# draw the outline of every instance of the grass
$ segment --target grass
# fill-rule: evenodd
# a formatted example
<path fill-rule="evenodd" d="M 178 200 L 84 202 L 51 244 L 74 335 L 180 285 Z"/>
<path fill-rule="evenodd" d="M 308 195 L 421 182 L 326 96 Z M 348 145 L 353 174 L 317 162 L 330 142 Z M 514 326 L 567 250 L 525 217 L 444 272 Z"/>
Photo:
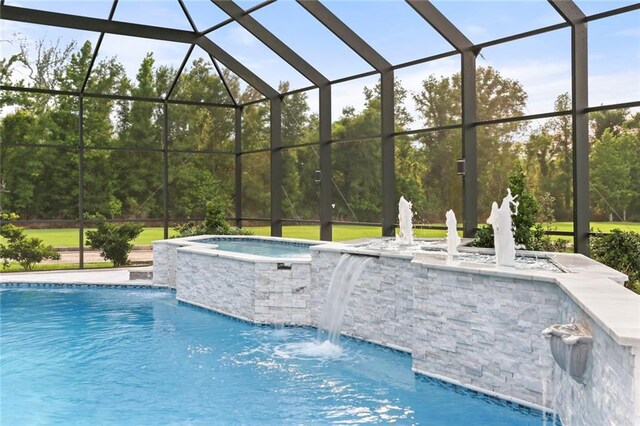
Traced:
<path fill-rule="evenodd" d="M 381 228 L 377 226 L 339 225 L 334 225 L 332 233 L 334 241 L 343 241 L 362 238 L 373 237 L 381 237 Z M 283 226 L 283 237 L 315 240 L 319 240 L 320 232 L 319 226 L 309 225 L 302 225 L 298 226 Z M 446 231 L 440 230 L 414 229 L 414 236 L 421 238 L 434 238 L 446 236 Z M 263 227 L 253 227 L 249 228 L 255 235 L 266 236 L 270 235 L 270 229 L 267 225 Z"/>
<path fill-rule="evenodd" d="M 57 270 L 75 270 L 79 269 L 79 263 L 44 263 L 35 265 L 32 270 L 27 272 Z M 85 263 L 83 268 L 88 269 L 113 268 L 113 262 L 97 262 L 95 263 Z M 11 262 L 7 268 L 2 268 L 0 265 L 0 272 L 26 272 L 17 262 Z"/>
<path fill-rule="evenodd" d="M 79 247 L 79 234 L 77 229 L 28 229 L 24 232 L 27 236 L 36 237 L 42 239 L 45 244 L 51 245 L 57 248 L 70 247 Z M 147 227 L 143 231 L 133 243 L 138 246 L 150 245 L 152 241 L 164 239 L 164 230 L 160 227 Z M 169 236 L 176 236 L 176 231 L 169 229 Z M 86 237 L 85 244 L 86 246 Z"/>
<path fill-rule="evenodd" d="M 58 248 L 67 247 L 78 247 L 78 229 L 26 229 L 26 235 L 41 238 L 44 242 Z M 340 225 L 333 225 L 333 241 L 342 241 L 361 238 L 381 236 L 380 227 L 374 226 Z M 311 225 L 292 226 L 283 226 L 283 237 L 319 240 L 319 226 Z M 595 232 L 610 232 L 613 228 L 618 228 L 624 231 L 632 231 L 640 233 L 640 222 L 592 222 L 589 227 Z M 133 243 L 138 246 L 150 245 L 152 241 L 164 239 L 163 227 L 149 227 L 144 229 L 142 233 Z M 416 229 L 414 235 L 420 238 L 433 238 L 446 236 L 446 231 L 440 230 Z M 551 228 L 556 230 L 571 232 L 573 228 L 572 222 L 555 222 Z M 249 229 L 256 235 L 270 235 L 270 227 L 250 227 Z M 175 236 L 176 232 L 171 228 L 168 235 Z M 569 239 L 571 237 L 563 237 Z"/>
<path fill-rule="evenodd" d="M 625 232 L 632 231 L 640 234 L 640 222 L 590 222 L 590 229 L 594 232 L 601 232 L 605 233 L 617 228 Z M 573 232 L 573 226 L 572 222 L 555 222 L 552 226 L 552 230 L 554 227 L 558 231 L 564 231 Z"/>

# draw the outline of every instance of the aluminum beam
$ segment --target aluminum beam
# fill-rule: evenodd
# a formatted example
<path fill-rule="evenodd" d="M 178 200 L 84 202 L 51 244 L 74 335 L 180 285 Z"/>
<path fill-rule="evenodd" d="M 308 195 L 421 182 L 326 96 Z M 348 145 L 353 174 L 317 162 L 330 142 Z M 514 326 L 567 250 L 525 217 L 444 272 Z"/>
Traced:
<path fill-rule="evenodd" d="M 184 57 L 182 62 L 178 69 L 176 74 L 169 89 L 165 95 L 165 99 L 169 99 L 171 96 L 185 67 L 186 66 L 195 46 L 196 45 L 191 45 Z"/>
<path fill-rule="evenodd" d="M 298 0 L 299 4 L 364 60 L 377 71 L 381 73 L 381 138 L 382 180 L 381 184 L 383 197 L 382 204 L 382 236 L 391 236 L 395 234 L 396 203 L 395 194 L 394 142 L 394 74 L 392 64 L 389 62 L 328 9 L 318 1 L 306 1 Z M 325 157 L 321 156 L 321 161 L 328 161 L 324 168 L 330 168 L 331 159 L 330 146 L 326 145 Z M 324 225 L 329 214 L 321 212 L 321 231 L 331 225 Z M 330 199 L 330 187 L 323 189 L 328 192 L 324 196 Z M 328 209 L 329 207 L 325 205 L 323 200 L 323 208 Z M 324 148 L 321 144 L 321 154 Z M 321 181 L 326 181 L 324 175 Z M 323 192 L 321 187 L 321 200 Z"/>
<path fill-rule="evenodd" d="M 551 5 L 562 17 L 565 21 L 573 25 L 585 22 L 586 15 L 582 11 L 573 1 L 569 0 L 548 0 Z"/>
<path fill-rule="evenodd" d="M 234 132 L 235 130 L 235 205 L 236 227 L 242 227 L 242 222 L 240 218 L 242 218 L 242 196 L 243 192 L 242 181 L 242 161 L 241 157 L 242 147 L 242 108 L 238 106 L 235 110 Z"/>
<path fill-rule="evenodd" d="M 319 88 L 319 164 L 321 173 L 320 188 L 320 239 L 326 241 L 332 241 L 332 226 L 331 222 L 332 218 L 332 171 L 331 138 L 332 129 L 331 122 L 331 86 L 327 85 Z"/>
<path fill-rule="evenodd" d="M 271 182 L 271 236 L 282 237 L 282 223 L 283 211 L 282 207 L 283 193 L 283 172 L 282 168 L 283 164 L 281 147 L 282 149 L 282 98 L 275 97 L 270 100 L 270 132 Z"/>
<path fill-rule="evenodd" d="M 0 15 L 1 19 L 51 26 L 98 32 L 181 43 L 196 44 L 217 59 L 246 82 L 268 98 L 279 95 L 276 90 L 271 87 L 225 51 L 206 37 L 193 32 L 181 30 L 93 18 L 4 5 L 0 9 Z"/>
<path fill-rule="evenodd" d="M 80 92 L 84 92 L 88 83 L 91 73 L 99 52 L 105 34 L 101 33 L 96 43 L 90 63 L 86 73 L 85 78 L 81 87 Z M 112 20 L 116 10 L 118 2 L 118 0 L 114 0 L 112 4 L 108 18 L 109 22 Z"/>
<path fill-rule="evenodd" d="M 244 10 L 232 1 L 228 0 L 211 0 L 215 4 L 248 31 L 257 38 L 280 57 L 316 86 L 320 86 L 328 84 L 329 80 L 284 43 L 269 31 L 254 18 L 250 14 L 245 14 Z"/>
<path fill-rule="evenodd" d="M 84 101 L 82 95 L 77 98 L 79 103 L 78 120 L 79 132 L 78 155 L 78 207 L 79 255 L 79 268 L 84 270 L 84 133 L 83 129 L 84 125 Z"/>
<path fill-rule="evenodd" d="M 194 33 L 188 31 L 123 22 L 59 13 L 5 5 L 0 10 L 1 19 L 51 26 L 61 27 L 96 32 L 100 32 L 152 39 L 185 43 L 193 43 L 198 36 Z"/>
<path fill-rule="evenodd" d="M 217 73 L 225 88 L 234 106 L 238 107 L 238 104 L 235 97 L 230 88 L 226 80 L 220 67 L 214 57 L 210 55 L 210 59 L 212 62 L 215 68 Z"/>
<path fill-rule="evenodd" d="M 385 59 L 374 49 L 361 38 L 350 28 L 339 19 L 333 13 L 317 0 L 297 0 L 299 4 L 313 16 L 371 66 L 379 72 L 385 71 L 391 69 L 392 65 Z"/>
<path fill-rule="evenodd" d="M 476 80 L 476 56 L 472 51 L 467 50 L 462 53 L 462 73 L 462 156 L 465 162 L 465 169 L 463 179 L 463 237 L 468 238 L 473 237 L 478 226 L 477 197 L 478 178 L 477 165 L 477 135 L 475 122 L 477 113 Z"/>
<path fill-rule="evenodd" d="M 405 0 L 409 5 L 458 51 L 462 52 L 473 48 L 473 43 L 454 25 L 432 4 L 428 1 L 424 0 Z"/>
<path fill-rule="evenodd" d="M 397 216 L 396 201 L 395 154 L 394 131 L 394 71 L 390 69 L 381 74 L 381 136 L 382 186 L 382 236 L 395 236 L 395 224 Z"/>
<path fill-rule="evenodd" d="M 589 134 L 588 109 L 588 32 L 585 14 L 571 1 L 548 0 L 551 4 L 565 20 L 571 24 L 572 28 L 572 130 L 573 156 L 573 222 L 574 252 L 589 255 L 589 226 L 590 222 L 589 199 Z"/>
<path fill-rule="evenodd" d="M 179 4 L 189 23 L 194 32 L 198 32 L 198 29 L 189 12 L 188 9 L 184 3 L 183 0 L 178 0 Z"/>
<path fill-rule="evenodd" d="M 477 228 L 477 140 L 476 124 L 477 118 L 476 81 L 476 56 L 479 52 L 478 48 L 430 2 L 425 0 L 405 0 L 411 7 L 457 50 L 462 53 L 461 64 L 462 96 L 461 102 L 462 108 L 462 155 L 465 162 L 465 172 L 463 176 L 463 237 L 473 237 Z"/>
<path fill-rule="evenodd" d="M 223 64 L 241 78 L 248 84 L 253 87 L 264 96 L 270 99 L 277 97 L 280 94 L 273 88 L 261 79 L 242 64 L 212 41 L 205 36 L 202 36 L 197 39 L 196 44 Z"/>
<path fill-rule="evenodd" d="M 165 100 L 163 104 L 163 147 L 162 151 L 163 159 L 163 225 L 164 239 L 169 239 L 169 151 L 168 153 L 169 145 L 169 119 L 168 104 Z"/>

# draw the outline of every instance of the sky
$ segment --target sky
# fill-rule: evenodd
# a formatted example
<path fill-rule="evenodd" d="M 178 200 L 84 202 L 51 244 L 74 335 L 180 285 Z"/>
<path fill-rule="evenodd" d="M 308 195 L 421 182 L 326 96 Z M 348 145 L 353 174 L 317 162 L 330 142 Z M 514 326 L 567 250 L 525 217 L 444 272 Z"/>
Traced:
<path fill-rule="evenodd" d="M 324 0 L 324 4 L 393 65 L 453 50 L 451 46 L 402 0 Z M 529 96 L 526 114 L 551 112 L 557 95 L 571 91 L 570 29 L 566 28 L 537 36 L 483 49 L 477 60 L 478 66 L 494 66 L 503 76 L 520 81 Z M 589 23 L 589 102 L 591 106 L 640 100 L 640 10 Z M 372 70 L 370 66 L 292 0 L 280 0 L 251 15 L 330 80 Z M 433 4 L 475 44 L 549 25 L 561 23 L 562 19 L 545 0 L 511 1 L 479 1 L 434 0 Z M 210 33 L 209 37 L 274 88 L 283 80 L 289 81 L 294 90 L 312 84 L 236 22 Z M 148 51 L 153 51 L 157 64 L 179 67 L 189 47 L 183 44 L 106 35 L 98 59 L 116 56 L 124 64 L 129 76 L 134 79 L 139 64 Z M 191 28 L 176 0 L 120 0 L 113 20 L 169 27 L 186 30 Z M 81 44 L 87 39 L 95 44 L 99 34 L 0 20 L 1 55 L 6 58 L 15 52 L 16 44 L 13 35 L 18 33 L 28 40 L 46 39 L 64 44 L 74 40 Z M 37 1 L 27 0 L 5 0 L 5 4 L 103 18 L 108 16 L 112 2 L 101 0 L 70 1 L 60 0 Z M 396 75 L 410 94 L 418 92 L 424 79 L 430 75 L 451 76 L 460 70 L 460 59 L 457 55 L 428 63 L 396 70 Z M 361 109 L 364 102 L 363 88 L 373 86 L 378 78 L 374 76 L 336 85 L 332 88 L 333 118 L 337 119 L 344 107 L 351 106 Z M 226 19 L 227 15 L 208 0 L 184 0 L 199 30 L 208 28 Z M 635 3 L 631 1 L 576 0 L 576 4 L 588 15 Z M 317 91 L 309 95 L 312 110 L 317 111 Z M 255 1 L 238 1 L 239 6 L 246 9 L 260 3 Z M 415 115 L 415 108 L 410 96 L 405 105 Z M 207 56 L 197 48 L 190 59 Z M 417 121 L 412 128 L 421 127 Z"/>

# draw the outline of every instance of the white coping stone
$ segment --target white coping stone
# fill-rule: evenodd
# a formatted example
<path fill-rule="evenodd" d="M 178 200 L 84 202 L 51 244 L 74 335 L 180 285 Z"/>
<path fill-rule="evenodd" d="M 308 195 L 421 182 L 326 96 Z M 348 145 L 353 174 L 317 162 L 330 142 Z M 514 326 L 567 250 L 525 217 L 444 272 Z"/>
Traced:
<path fill-rule="evenodd" d="M 310 263 L 311 257 L 306 258 L 300 257 L 272 257 L 233 252 L 221 250 L 217 250 L 215 245 L 209 244 L 197 244 L 195 245 L 187 246 L 176 249 L 180 252 L 199 254 L 207 256 L 226 258 L 241 261 L 255 263 L 283 263 L 287 264 L 302 263 Z"/>
<path fill-rule="evenodd" d="M 636 347 L 640 348 L 640 296 L 610 280 L 606 278 L 593 278 L 580 275 L 566 274 L 567 276 L 557 277 L 556 282 L 571 298 L 581 308 L 620 345 Z"/>
<path fill-rule="evenodd" d="M 15 273 L 4 273 L 0 275 L 0 282 L 6 282 L 65 283 L 73 284 L 78 283 L 90 283 L 94 284 L 105 283 L 121 283 L 129 281 L 129 269 L 114 269 L 104 270 L 83 271 L 50 271 Z"/>

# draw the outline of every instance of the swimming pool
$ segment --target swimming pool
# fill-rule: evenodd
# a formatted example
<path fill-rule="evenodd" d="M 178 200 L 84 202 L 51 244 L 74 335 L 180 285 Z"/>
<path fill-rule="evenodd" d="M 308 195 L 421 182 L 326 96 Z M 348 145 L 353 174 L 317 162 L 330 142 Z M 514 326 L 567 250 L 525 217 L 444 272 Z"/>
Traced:
<path fill-rule="evenodd" d="M 155 290 L 72 288 L 0 288 L 0 336 L 2 340 L 0 406 L 2 424 L 263 424 L 324 424 L 332 422 L 396 422 L 400 424 L 441 424 L 539 425 L 542 417 L 541 413 L 434 380 L 415 375 L 411 371 L 411 360 L 408 355 L 355 340 L 343 339 L 341 348 L 324 348 L 314 344 L 315 330 L 308 328 L 283 328 L 261 327 L 177 303 L 172 292 Z"/>
<path fill-rule="evenodd" d="M 260 238 L 236 238 L 214 237 L 197 240 L 198 243 L 213 244 L 216 250 L 221 250 L 230 252 L 269 257 L 286 257 L 303 258 L 310 259 L 309 247 L 313 244 L 294 242 L 284 242 L 271 240 Z"/>

